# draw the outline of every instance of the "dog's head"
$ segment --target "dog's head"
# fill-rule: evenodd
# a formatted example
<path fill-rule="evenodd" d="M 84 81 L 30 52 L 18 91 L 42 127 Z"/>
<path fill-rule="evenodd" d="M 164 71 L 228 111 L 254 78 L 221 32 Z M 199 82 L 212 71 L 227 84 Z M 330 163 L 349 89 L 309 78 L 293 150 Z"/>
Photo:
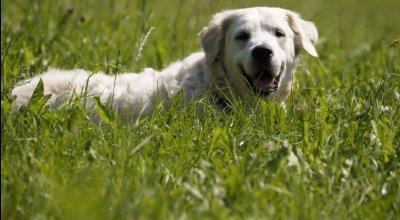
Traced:
<path fill-rule="evenodd" d="M 260 7 L 225 11 L 215 15 L 208 26 L 203 29 L 200 34 L 202 46 L 206 55 L 206 65 L 211 68 L 214 88 L 227 99 L 235 98 L 246 99 L 255 95 L 267 99 L 275 96 L 283 100 L 290 92 L 292 77 L 296 59 L 300 51 L 304 50 L 314 57 L 318 56 L 314 46 L 318 38 L 317 29 L 313 23 L 302 20 L 298 14 L 284 9 Z"/>

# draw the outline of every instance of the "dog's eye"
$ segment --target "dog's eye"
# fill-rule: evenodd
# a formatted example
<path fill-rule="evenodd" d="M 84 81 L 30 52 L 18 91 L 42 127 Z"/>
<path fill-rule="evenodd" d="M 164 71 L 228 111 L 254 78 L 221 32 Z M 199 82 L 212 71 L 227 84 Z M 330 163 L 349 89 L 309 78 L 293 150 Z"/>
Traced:
<path fill-rule="evenodd" d="M 282 30 L 278 29 L 276 29 L 275 32 L 275 36 L 279 38 L 282 38 L 286 36 L 284 32 Z"/>
<path fill-rule="evenodd" d="M 248 40 L 250 38 L 250 34 L 248 32 L 242 31 L 243 32 L 239 32 L 236 36 L 235 39 L 237 40 L 244 41 Z"/>

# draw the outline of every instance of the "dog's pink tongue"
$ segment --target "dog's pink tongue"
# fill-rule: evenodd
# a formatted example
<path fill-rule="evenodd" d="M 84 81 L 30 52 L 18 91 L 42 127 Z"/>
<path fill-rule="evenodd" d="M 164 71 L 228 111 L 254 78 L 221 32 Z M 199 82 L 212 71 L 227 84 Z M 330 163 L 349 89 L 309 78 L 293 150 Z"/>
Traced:
<path fill-rule="evenodd" d="M 253 79 L 253 84 L 256 89 L 263 92 L 269 92 L 274 91 L 276 90 L 278 85 L 276 84 L 278 83 L 276 79 L 272 77 L 261 77 L 257 79 Z"/>

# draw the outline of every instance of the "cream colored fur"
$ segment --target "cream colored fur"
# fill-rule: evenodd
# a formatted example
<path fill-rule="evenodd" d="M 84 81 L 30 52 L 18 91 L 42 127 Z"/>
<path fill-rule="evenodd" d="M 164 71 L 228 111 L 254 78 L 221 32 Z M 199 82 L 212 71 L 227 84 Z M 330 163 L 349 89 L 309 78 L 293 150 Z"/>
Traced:
<path fill-rule="evenodd" d="M 83 96 L 87 84 L 87 92 L 88 107 L 93 107 L 93 97 L 100 97 L 101 102 L 111 104 L 114 110 L 126 113 L 134 117 L 142 113 L 146 114 L 150 113 L 155 102 L 161 101 L 167 106 L 170 99 L 182 90 L 187 101 L 202 94 L 208 89 L 229 102 L 233 100 L 239 100 L 243 101 L 252 100 L 256 97 L 247 86 L 243 78 L 240 67 L 250 76 L 255 74 L 251 53 L 254 47 L 261 45 L 271 47 L 275 54 L 271 62 L 271 71 L 280 77 L 279 87 L 275 93 L 259 97 L 265 99 L 276 98 L 282 100 L 287 97 L 290 92 L 298 52 L 303 49 L 313 56 L 318 56 L 314 46 L 318 38 L 317 30 L 311 22 L 304 21 L 296 14 L 285 9 L 261 7 L 224 11 L 215 15 L 208 26 L 203 29 L 200 34 L 201 41 L 204 52 L 194 53 L 182 61 L 174 63 L 160 72 L 149 68 L 144 69 L 142 73 L 125 73 L 114 76 L 101 73 L 91 73 L 82 69 L 68 70 L 51 69 L 44 73 L 28 80 L 13 89 L 12 94 L 17 96 L 14 104 L 18 108 L 28 103 L 40 79 L 44 82 L 44 94 L 52 94 L 47 104 L 57 107 L 70 98 L 72 94 Z M 244 30 L 251 33 L 251 38 L 246 42 L 238 42 L 235 36 L 238 32 Z M 274 34 L 277 27 L 285 33 L 285 38 L 277 38 Z"/>

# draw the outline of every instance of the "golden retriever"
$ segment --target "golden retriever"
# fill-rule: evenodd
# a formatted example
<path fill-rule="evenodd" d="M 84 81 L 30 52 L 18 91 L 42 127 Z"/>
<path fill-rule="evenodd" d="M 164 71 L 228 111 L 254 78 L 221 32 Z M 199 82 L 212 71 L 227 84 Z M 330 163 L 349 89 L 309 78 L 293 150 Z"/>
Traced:
<path fill-rule="evenodd" d="M 299 15 L 291 11 L 279 8 L 257 7 L 224 11 L 214 15 L 209 25 L 200 32 L 200 39 L 204 52 L 197 52 L 178 62 L 172 64 L 160 72 L 150 68 L 145 68 L 141 74 L 131 73 L 119 74 L 115 76 L 98 73 L 92 74 L 88 71 L 79 69 L 71 70 L 65 70 L 51 69 L 44 73 L 28 80 L 13 89 L 12 94 L 17 96 L 14 104 L 18 108 L 28 103 L 40 79 L 42 79 L 44 87 L 44 93 L 52 95 L 47 103 L 56 107 L 60 105 L 74 94 L 81 98 L 85 93 L 89 108 L 94 106 L 93 97 L 99 97 L 101 102 L 110 104 L 115 111 L 127 113 L 134 117 L 141 113 L 147 114 L 151 112 L 154 103 L 161 100 L 165 105 L 180 91 L 184 92 L 184 100 L 189 101 L 208 90 L 218 99 L 224 102 L 229 103 L 235 100 L 247 101 L 255 98 L 284 100 L 291 91 L 291 85 L 296 64 L 300 50 L 304 50 L 314 57 L 318 56 L 314 46 L 318 38 L 318 33 L 315 25 L 311 22 L 301 19 Z"/>

